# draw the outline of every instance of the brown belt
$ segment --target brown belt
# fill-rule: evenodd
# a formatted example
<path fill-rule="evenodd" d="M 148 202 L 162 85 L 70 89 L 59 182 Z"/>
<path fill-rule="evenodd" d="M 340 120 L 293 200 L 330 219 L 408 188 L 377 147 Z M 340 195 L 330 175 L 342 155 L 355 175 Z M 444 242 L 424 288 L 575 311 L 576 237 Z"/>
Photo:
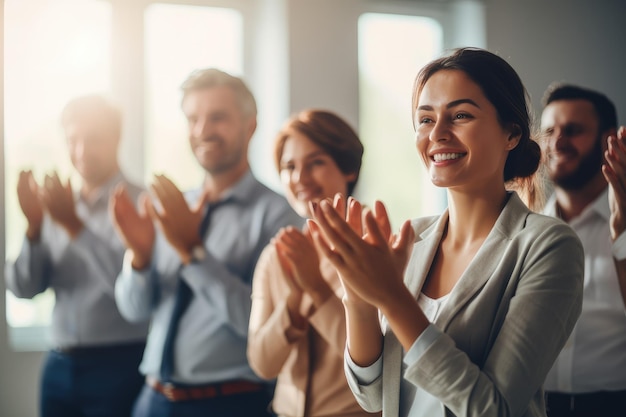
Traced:
<path fill-rule="evenodd" d="M 102 355 L 103 354 L 119 354 L 121 350 L 130 352 L 139 350 L 143 353 L 145 346 L 145 342 L 132 342 L 130 343 L 109 344 L 103 345 L 71 346 L 59 347 L 53 348 L 54 351 L 63 355 L 70 356 Z"/>
<path fill-rule="evenodd" d="M 181 386 L 170 383 L 165 383 L 151 377 L 146 377 L 146 384 L 156 391 L 165 396 L 168 400 L 173 402 L 213 398 L 215 397 L 246 393 L 257 392 L 263 390 L 264 386 L 260 383 L 244 380 L 235 380 L 231 381 L 193 386 Z"/>

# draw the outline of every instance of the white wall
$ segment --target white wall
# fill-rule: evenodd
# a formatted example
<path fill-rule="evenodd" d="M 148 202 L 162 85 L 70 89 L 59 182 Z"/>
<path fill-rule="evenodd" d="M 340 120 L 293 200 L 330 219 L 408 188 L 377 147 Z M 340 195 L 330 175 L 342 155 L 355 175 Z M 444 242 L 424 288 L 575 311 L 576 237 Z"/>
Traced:
<path fill-rule="evenodd" d="M 626 0 L 486 0 L 488 48 L 503 55 L 517 69 L 531 96 L 536 112 L 541 112 L 540 101 L 545 88 L 553 81 L 565 81 L 596 89 L 608 95 L 617 106 L 619 122 L 626 125 L 626 83 L 624 77 L 626 66 L 626 55 L 623 43 L 626 38 L 626 26 L 623 21 L 626 16 Z"/>
<path fill-rule="evenodd" d="M 486 32 L 487 47 L 507 58 L 519 72 L 531 95 L 534 104 L 539 110 L 539 100 L 545 88 L 552 80 L 566 80 L 604 91 L 616 102 L 621 123 L 626 123 L 626 84 L 623 80 L 626 59 L 622 43 L 626 36 L 623 18 L 626 14 L 626 3 L 621 0 L 485 0 Z M 275 49 L 260 49 L 252 58 L 254 64 L 263 66 L 253 83 L 261 89 L 256 94 L 271 94 L 272 89 L 267 86 L 274 65 L 265 58 L 277 59 L 275 75 L 288 80 L 289 92 L 278 91 L 279 95 L 287 95 L 287 106 L 278 108 L 272 117 L 274 121 L 306 106 L 323 105 L 339 112 L 356 125 L 358 121 L 358 90 L 356 48 L 356 34 L 353 30 L 354 18 L 361 9 L 376 7 L 376 2 L 367 0 L 259 0 L 257 13 L 288 16 L 286 27 L 275 28 L 276 32 L 259 38 L 282 43 L 276 48 L 287 50 L 288 65 L 280 60 Z M 9 348 L 4 314 L 5 300 L 0 295 L 0 417 L 36 417 L 39 373 L 42 357 L 41 353 L 15 352 Z M 392 2 L 399 12 L 421 7 L 440 14 L 446 0 L 419 1 L 399 0 Z M 481 37 L 465 37 L 456 33 L 447 42 L 447 46 L 459 46 L 466 42 L 472 44 L 483 41 Z M 4 198 L 13 198 L 13 190 L 4 190 L 4 175 L 0 174 L 0 218 L 4 218 Z M 459 17 L 472 0 L 462 0 L 453 5 Z M 4 167 L 4 151 L 0 147 L 0 173 Z M 4 239 L 0 239 L 0 256 L 4 257 Z M 454 27 L 455 17 L 450 15 L 447 27 Z M 0 294 L 4 294 L 4 280 L 0 280 Z M 457 19 L 457 24 L 468 25 L 469 21 Z M 4 113 L 0 107 L 0 126 L 4 126 L 2 118 Z M 328 24 L 333 21 L 346 24 L 334 26 Z M 4 236 L 3 222 L 0 226 L 0 236 Z M 262 24 L 255 30 L 264 31 Z"/>

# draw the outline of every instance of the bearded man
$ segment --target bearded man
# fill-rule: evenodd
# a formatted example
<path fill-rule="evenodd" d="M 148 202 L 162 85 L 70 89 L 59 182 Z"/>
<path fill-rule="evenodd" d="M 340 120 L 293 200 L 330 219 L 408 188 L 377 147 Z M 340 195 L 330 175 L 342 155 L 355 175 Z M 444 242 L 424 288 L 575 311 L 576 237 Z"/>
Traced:
<path fill-rule="evenodd" d="M 617 118 L 614 104 L 601 93 L 574 85 L 556 84 L 549 87 L 544 96 L 541 122 L 542 142 L 548 175 L 554 186 L 554 191 L 543 212 L 563 219 L 576 231 L 583 244 L 585 255 L 584 293 L 582 313 L 568 341 L 556 361 L 545 382 L 547 413 L 549 417 L 572 416 L 626 416 L 626 264 L 626 143 L 626 128 L 617 129 Z"/>

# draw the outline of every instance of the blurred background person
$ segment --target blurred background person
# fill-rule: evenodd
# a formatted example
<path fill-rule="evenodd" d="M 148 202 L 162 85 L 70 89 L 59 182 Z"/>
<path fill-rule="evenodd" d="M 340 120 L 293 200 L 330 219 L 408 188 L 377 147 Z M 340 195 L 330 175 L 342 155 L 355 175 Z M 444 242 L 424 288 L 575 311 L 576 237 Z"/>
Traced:
<path fill-rule="evenodd" d="M 346 339 L 346 323 L 342 302 L 343 290 L 336 271 L 330 262 L 316 251 L 308 231 L 288 226 L 280 231 L 263 253 L 256 268 L 253 286 L 248 355 L 253 370 L 266 379 L 278 378 L 272 405 L 273 411 L 282 417 L 325 416 L 339 416 L 352 417 L 369 415 L 358 405 L 347 384 L 343 371 L 343 355 Z M 363 147 L 356 133 L 342 118 L 328 111 L 312 109 L 300 112 L 287 121 L 277 136 L 274 150 L 276 167 L 288 201 L 297 213 L 305 219 L 311 217 L 310 204 L 332 197 L 337 193 L 352 195 L 358 179 L 363 155 Z"/>
<path fill-rule="evenodd" d="M 574 229 L 583 244 L 585 259 L 583 302 L 582 312 L 570 337 L 548 375 L 545 384 L 548 417 L 575 416 L 626 416 L 626 232 L 626 128 L 618 129 L 616 109 L 612 101 L 602 93 L 575 85 L 554 83 L 544 93 L 544 107 L 541 117 L 541 129 L 548 176 L 555 188 L 543 212 L 562 219 Z"/>
<path fill-rule="evenodd" d="M 129 320 L 141 322 L 152 320 L 145 354 L 140 369 L 147 379 L 133 411 L 134 417 L 222 416 L 239 417 L 269 415 L 268 408 L 271 397 L 271 385 L 259 378 L 250 368 L 246 355 L 253 272 L 258 258 L 264 248 L 281 227 L 303 223 L 284 198 L 258 181 L 251 171 L 248 159 L 249 144 L 256 128 L 257 107 L 255 99 L 243 80 L 215 68 L 193 71 L 182 85 L 182 110 L 188 122 L 190 146 L 198 163 L 206 171 L 199 187 L 183 194 L 172 181 L 158 174 L 150 188 L 154 200 L 144 197 L 138 212 L 122 190 L 115 195 L 113 209 L 116 225 L 128 247 L 127 260 L 116 284 L 116 299 L 122 312 Z"/>
<path fill-rule="evenodd" d="M 143 353 L 147 331 L 147 323 L 132 324 L 123 319 L 116 306 L 114 295 L 114 282 L 122 266 L 125 248 L 115 231 L 108 210 L 110 196 L 115 187 L 123 187 L 134 202 L 142 190 L 128 181 L 121 172 L 118 163 L 118 150 L 120 142 L 122 119 L 119 109 L 102 95 L 86 95 L 71 100 L 62 111 L 62 125 L 67 142 L 70 159 L 82 181 L 78 192 L 73 192 L 70 180 L 62 181 L 56 172 L 47 175 L 41 184 L 36 181 L 31 171 L 21 171 L 17 188 L 18 201 L 27 221 L 26 235 L 19 255 L 13 264 L 6 265 L 6 286 L 19 298 L 31 298 L 49 288 L 54 291 L 55 301 L 51 326 L 53 346 L 45 360 L 42 373 L 40 407 L 42 417 L 129 416 L 132 405 L 142 385 L 142 378 L 137 368 Z"/>

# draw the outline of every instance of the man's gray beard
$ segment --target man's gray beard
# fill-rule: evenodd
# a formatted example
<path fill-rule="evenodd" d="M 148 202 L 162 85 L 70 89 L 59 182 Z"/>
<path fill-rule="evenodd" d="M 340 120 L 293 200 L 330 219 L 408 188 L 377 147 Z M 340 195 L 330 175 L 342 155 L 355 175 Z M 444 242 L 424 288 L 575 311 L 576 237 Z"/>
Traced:
<path fill-rule="evenodd" d="M 571 174 L 565 177 L 554 179 L 554 183 L 559 187 L 565 190 L 572 191 L 580 190 L 596 176 L 601 170 L 603 160 L 602 137 L 598 135 L 595 145 L 589 153 L 583 157 L 577 169 Z"/>

